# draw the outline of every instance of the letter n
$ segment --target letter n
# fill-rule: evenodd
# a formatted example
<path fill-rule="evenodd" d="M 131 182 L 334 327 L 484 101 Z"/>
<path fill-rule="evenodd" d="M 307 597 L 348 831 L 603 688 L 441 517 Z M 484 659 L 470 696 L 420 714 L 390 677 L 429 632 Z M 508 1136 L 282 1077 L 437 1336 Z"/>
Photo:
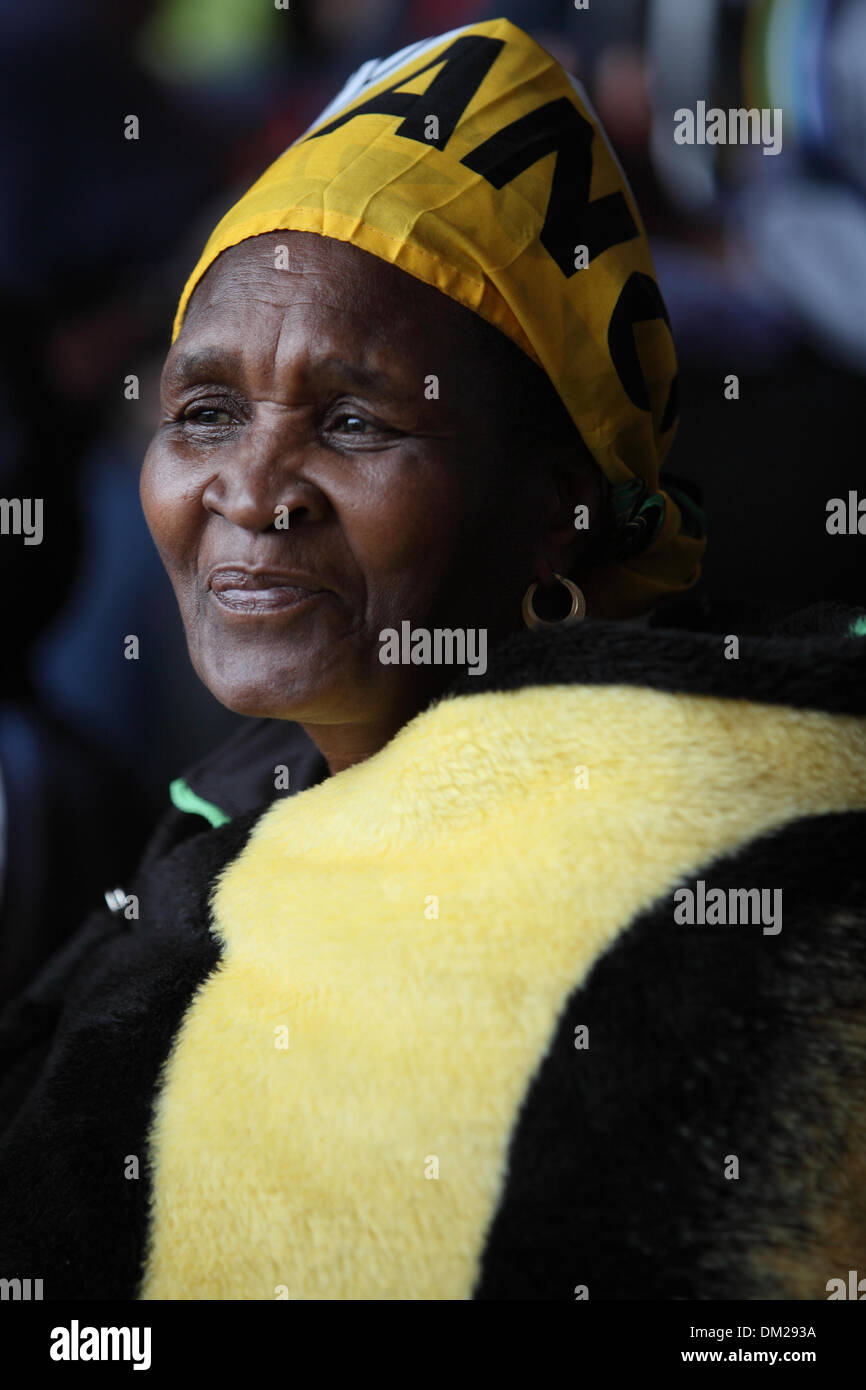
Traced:
<path fill-rule="evenodd" d="M 590 262 L 609 248 L 639 235 L 623 192 L 614 192 L 590 202 L 594 126 L 563 96 L 549 102 L 506 126 L 463 158 L 462 163 L 500 189 L 552 151 L 556 156 L 550 194 L 540 241 L 567 278 L 583 267 L 575 265 L 575 240 L 587 248 Z"/>

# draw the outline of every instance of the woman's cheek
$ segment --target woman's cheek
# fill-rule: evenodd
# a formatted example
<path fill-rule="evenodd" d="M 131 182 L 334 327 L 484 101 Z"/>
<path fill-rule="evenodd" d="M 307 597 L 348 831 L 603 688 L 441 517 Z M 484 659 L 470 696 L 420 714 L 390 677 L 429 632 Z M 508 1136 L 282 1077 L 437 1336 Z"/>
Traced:
<path fill-rule="evenodd" d="M 419 555 L 424 555 L 426 566 L 436 567 L 434 561 L 449 554 L 459 533 L 463 491 L 449 460 L 426 456 L 422 450 L 411 450 L 377 474 L 373 487 L 365 490 L 362 507 L 353 506 L 349 498 L 341 512 L 347 532 L 353 532 L 355 541 L 370 558 L 375 557 L 379 571 L 385 574 L 417 570 Z"/>
<path fill-rule="evenodd" d="M 140 495 L 145 518 L 158 551 L 171 574 L 172 566 L 181 562 L 190 545 L 194 543 L 202 515 L 201 488 L 171 453 L 162 448 L 151 446 L 143 462 L 140 481 Z"/>

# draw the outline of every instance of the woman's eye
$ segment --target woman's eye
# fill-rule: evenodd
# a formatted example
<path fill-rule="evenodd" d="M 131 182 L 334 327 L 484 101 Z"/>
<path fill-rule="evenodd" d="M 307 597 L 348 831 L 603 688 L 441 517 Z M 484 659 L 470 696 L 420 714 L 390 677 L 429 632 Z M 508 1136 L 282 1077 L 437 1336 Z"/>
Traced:
<path fill-rule="evenodd" d="M 202 407 L 189 411 L 184 416 L 185 420 L 206 425 L 225 425 L 231 423 L 231 415 L 227 410 L 215 407 Z"/>
<path fill-rule="evenodd" d="M 364 432 L 368 428 L 369 422 L 357 415 L 345 412 L 333 418 L 332 425 L 338 432 L 359 434 Z"/>

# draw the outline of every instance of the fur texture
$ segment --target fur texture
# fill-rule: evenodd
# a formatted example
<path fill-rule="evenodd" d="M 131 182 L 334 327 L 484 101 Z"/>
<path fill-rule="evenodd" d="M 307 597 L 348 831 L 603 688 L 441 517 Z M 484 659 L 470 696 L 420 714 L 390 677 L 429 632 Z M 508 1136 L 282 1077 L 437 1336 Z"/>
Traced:
<path fill-rule="evenodd" d="M 417 718 L 374 758 L 270 810 L 219 884 L 213 911 L 223 957 L 188 1011 L 166 1070 L 153 1135 L 155 1198 L 145 1298 L 266 1299 L 282 1286 L 296 1299 L 463 1299 L 473 1293 L 488 1227 L 498 1206 L 511 1200 L 506 1164 L 512 1133 L 566 1002 L 628 925 L 658 902 L 660 954 L 700 929 L 674 926 L 672 892 L 716 860 L 798 817 L 866 806 L 866 729 L 858 719 L 623 687 L 554 686 L 448 700 Z M 531 1204 L 555 1231 L 568 1207 L 565 1192 L 554 1203 L 533 1175 Z M 728 949 L 735 956 L 761 926 L 728 927 Z M 566 1151 L 573 1181 L 585 1161 L 579 1132 Z M 542 1111 L 541 1132 L 562 1109 L 554 1091 Z M 536 1128 L 527 1143 L 535 1158 L 545 1150 Z M 589 787 L 575 787 L 577 765 L 588 768 Z M 721 1130 L 726 1153 L 743 1136 Z M 513 1297 L 503 1265 L 498 1296 Z M 677 1061 L 671 1038 L 661 1068 Z M 772 969 L 773 945 L 763 939 L 763 955 Z M 701 943 L 692 935 L 694 964 L 701 962 Z M 435 897 L 439 918 L 424 917 Z"/>
<path fill-rule="evenodd" d="M 757 926 L 674 926 L 668 900 L 642 914 L 569 999 L 519 1118 L 509 1156 L 508 1181 L 486 1245 L 475 1298 L 571 1299 L 580 1284 L 592 1299 L 826 1299 L 827 1280 L 862 1266 L 866 1239 L 866 873 L 862 854 L 866 822 L 863 813 L 810 818 L 769 834 L 701 870 L 709 883 L 722 888 L 771 883 L 784 888 L 784 925 L 778 936 L 765 936 Z M 588 1027 L 588 1049 L 575 1051 L 575 1028 Z"/>
<path fill-rule="evenodd" d="M 219 948 L 208 928 L 207 899 L 213 875 L 243 844 L 254 817 L 189 838 L 159 861 L 159 871 L 142 874 L 132 886 L 140 901 L 139 921 L 96 913 L 74 942 L 5 1014 L 0 1025 L 0 1118 L 0 1271 L 4 1277 L 43 1277 L 45 1299 L 132 1299 L 140 1281 L 151 1183 L 147 1137 L 160 1069 L 195 989 L 215 965 Z M 138 1177 L 127 1177 L 130 1156 L 138 1159 Z"/>
<path fill-rule="evenodd" d="M 864 1243 L 864 929 L 862 847 L 866 798 L 866 643 L 816 634 L 742 642 L 740 661 L 725 661 L 719 634 L 608 624 L 516 636 L 493 650 L 486 677 L 458 679 L 449 696 L 417 717 L 375 758 L 270 807 L 253 809 L 282 731 L 263 727 L 251 741 L 264 752 L 245 792 L 229 777 L 244 814 L 219 830 L 172 810 L 153 839 L 136 881 L 139 921 L 98 912 L 0 1020 L 0 1277 L 42 1277 L 45 1299 L 185 1298 L 432 1298 L 569 1298 L 584 1284 L 592 1298 L 825 1298 L 825 1281 L 855 1267 Z M 712 886 L 782 888 L 784 928 L 677 926 L 671 892 L 701 876 Z M 220 804 L 219 759 L 196 790 Z M 589 1026 L 588 1049 L 575 1048 L 575 1028 Z M 733 1154 L 741 1175 L 723 1176 Z"/>

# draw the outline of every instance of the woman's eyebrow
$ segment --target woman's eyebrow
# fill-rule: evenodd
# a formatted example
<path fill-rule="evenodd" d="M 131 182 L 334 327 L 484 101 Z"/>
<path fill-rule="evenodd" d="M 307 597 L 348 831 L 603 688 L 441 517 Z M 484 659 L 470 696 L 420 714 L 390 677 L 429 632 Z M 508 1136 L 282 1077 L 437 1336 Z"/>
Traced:
<path fill-rule="evenodd" d="M 406 381 L 393 374 L 385 367 L 363 366 L 359 363 L 354 363 L 330 354 L 312 358 L 308 367 L 311 377 L 319 376 L 327 379 L 331 378 L 341 382 L 345 381 L 361 389 L 376 392 L 395 400 L 406 400 L 414 397 L 416 393 L 408 389 Z"/>
<path fill-rule="evenodd" d="M 190 350 L 178 355 L 166 370 L 166 381 L 172 384 L 179 384 L 191 381 L 217 380 L 232 377 L 238 380 L 244 373 L 244 360 L 241 354 L 218 348 Z M 386 370 L 363 366 L 331 354 L 310 357 L 305 369 L 311 375 L 334 375 L 349 380 L 359 387 L 387 390 L 394 395 L 405 395 L 399 382 Z"/>
<path fill-rule="evenodd" d="M 166 369 L 166 380 L 174 384 L 194 380 L 211 380 L 239 375 L 242 370 L 242 358 L 237 354 L 220 349 L 203 349 L 179 354 Z"/>
<path fill-rule="evenodd" d="M 313 358 L 310 363 L 310 371 L 327 373 L 333 370 L 350 378 L 360 385 L 374 385 L 390 382 L 390 378 L 386 373 L 352 363 L 333 355 L 329 355 Z"/>

